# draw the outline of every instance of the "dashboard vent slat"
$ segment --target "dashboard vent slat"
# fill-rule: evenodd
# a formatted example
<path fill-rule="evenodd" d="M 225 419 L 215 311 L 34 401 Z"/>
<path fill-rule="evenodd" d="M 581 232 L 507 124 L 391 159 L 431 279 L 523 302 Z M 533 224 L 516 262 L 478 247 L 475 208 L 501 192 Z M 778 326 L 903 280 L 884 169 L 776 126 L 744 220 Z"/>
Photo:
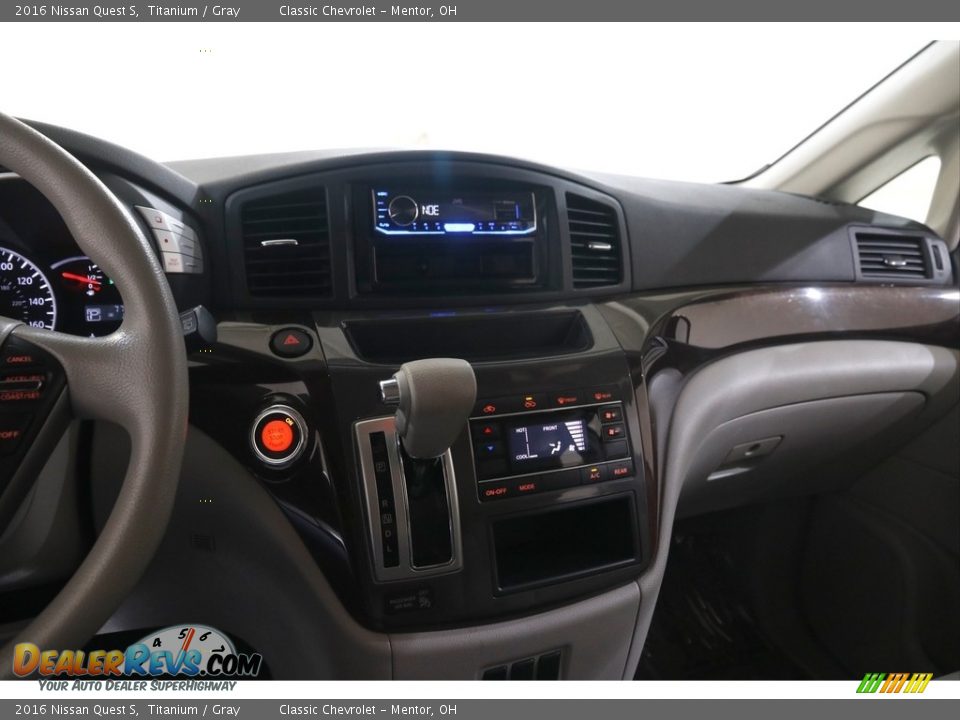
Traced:
<path fill-rule="evenodd" d="M 576 290 L 618 285 L 622 280 L 621 241 L 618 217 L 614 208 L 606 204 L 567 192 L 566 197 L 568 229 L 569 228 L 573 286 Z"/>
<path fill-rule="evenodd" d="M 864 279 L 900 279 L 909 280 L 924 279 L 931 276 L 931 270 L 925 246 L 926 242 L 924 236 L 892 233 L 862 232 L 855 232 L 855 238 L 860 274 Z"/>
<path fill-rule="evenodd" d="M 247 287 L 249 295 L 260 297 L 328 297 L 332 294 L 330 252 L 330 237 L 325 188 L 318 187 L 247 201 L 241 208 L 241 224 Z M 264 241 L 271 240 L 297 241 L 263 245 Z"/>

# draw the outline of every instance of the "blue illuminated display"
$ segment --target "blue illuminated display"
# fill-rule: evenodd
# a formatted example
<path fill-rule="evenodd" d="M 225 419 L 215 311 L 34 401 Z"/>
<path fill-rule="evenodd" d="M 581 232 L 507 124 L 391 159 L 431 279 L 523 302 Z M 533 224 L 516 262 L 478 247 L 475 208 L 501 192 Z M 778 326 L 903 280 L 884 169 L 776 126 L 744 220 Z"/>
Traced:
<path fill-rule="evenodd" d="M 374 229 L 381 234 L 391 236 L 424 235 L 456 235 L 460 236 L 509 235 L 521 236 L 535 233 L 537 228 L 537 216 L 534 193 L 519 191 L 490 192 L 486 191 L 464 192 L 423 189 L 398 191 L 375 188 L 372 192 L 375 212 Z"/>

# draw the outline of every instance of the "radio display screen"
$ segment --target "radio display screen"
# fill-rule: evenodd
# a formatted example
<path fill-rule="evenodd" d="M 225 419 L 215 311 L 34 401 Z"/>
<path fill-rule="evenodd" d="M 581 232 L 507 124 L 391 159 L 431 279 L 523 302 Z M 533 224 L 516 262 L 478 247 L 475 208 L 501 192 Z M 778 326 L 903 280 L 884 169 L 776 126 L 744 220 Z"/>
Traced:
<path fill-rule="evenodd" d="M 589 416 L 583 413 L 570 414 L 564 413 L 531 418 L 527 423 L 507 426 L 505 436 L 509 461 L 515 473 L 521 473 L 547 469 L 557 469 L 576 466 L 595 461 L 599 455 L 599 440 L 589 425 Z"/>
<path fill-rule="evenodd" d="M 535 200 L 532 192 L 506 191 L 489 192 L 473 191 L 414 189 L 373 189 L 374 212 L 374 229 L 380 234 L 397 236 L 410 235 L 527 235 L 536 231 L 537 225 Z"/>

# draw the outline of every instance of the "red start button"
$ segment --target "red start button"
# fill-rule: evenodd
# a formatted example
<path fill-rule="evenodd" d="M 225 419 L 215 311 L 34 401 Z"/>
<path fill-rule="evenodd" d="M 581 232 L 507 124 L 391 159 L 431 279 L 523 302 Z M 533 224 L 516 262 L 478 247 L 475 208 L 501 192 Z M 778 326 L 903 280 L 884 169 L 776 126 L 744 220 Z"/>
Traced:
<path fill-rule="evenodd" d="M 255 420 L 251 429 L 250 439 L 253 452 L 258 460 L 265 465 L 274 469 L 279 469 L 290 465 L 304 452 L 307 443 L 308 429 L 302 416 L 294 409 L 286 405 L 274 405 L 261 412 Z"/>
<path fill-rule="evenodd" d="M 263 427 L 261 431 L 261 441 L 264 447 L 273 452 L 278 453 L 282 453 L 288 450 L 294 444 L 294 433 L 293 429 L 294 421 L 291 417 L 283 420 L 279 419 L 268 421 Z"/>

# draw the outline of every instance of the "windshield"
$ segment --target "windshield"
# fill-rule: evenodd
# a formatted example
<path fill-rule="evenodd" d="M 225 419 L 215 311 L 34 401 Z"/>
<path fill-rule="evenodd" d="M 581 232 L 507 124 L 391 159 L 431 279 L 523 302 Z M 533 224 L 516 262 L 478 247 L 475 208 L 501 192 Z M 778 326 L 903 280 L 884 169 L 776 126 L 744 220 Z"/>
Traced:
<path fill-rule="evenodd" d="M 10 70 L 0 82 L 3 111 L 97 135 L 158 160 L 167 160 L 329 148 L 422 148 L 479 151 L 518 157 L 567 168 L 714 183 L 742 178 L 777 158 L 921 48 L 917 39 L 826 29 L 816 34 L 816 48 L 801 34 L 784 35 L 757 27 L 696 26 L 677 33 L 646 25 L 449 24 L 443 30 L 420 24 L 177 24 L 159 33 L 147 24 L 19 25 L 0 42 L 0 65 Z"/>

